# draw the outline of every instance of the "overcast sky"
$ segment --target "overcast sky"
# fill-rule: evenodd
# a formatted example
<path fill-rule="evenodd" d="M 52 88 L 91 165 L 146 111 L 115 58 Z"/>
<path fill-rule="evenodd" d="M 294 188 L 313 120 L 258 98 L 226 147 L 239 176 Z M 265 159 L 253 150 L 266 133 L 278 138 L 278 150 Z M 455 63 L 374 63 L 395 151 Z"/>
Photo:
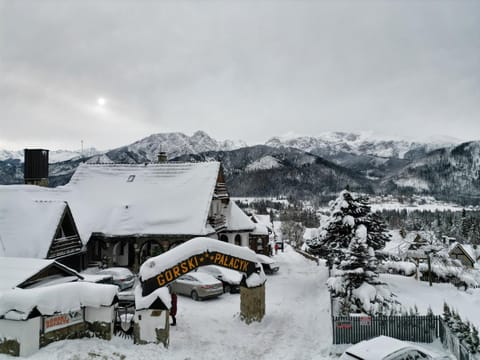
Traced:
<path fill-rule="evenodd" d="M 200 129 L 219 139 L 242 139 L 251 144 L 263 142 L 272 136 L 290 133 L 314 135 L 327 131 L 372 131 L 379 135 L 413 138 L 446 135 L 462 139 L 480 139 L 480 1 L 258 1 L 106 1 L 54 1 L 0 0 L 0 148 L 15 150 L 31 146 L 78 149 L 82 139 L 87 146 L 105 149 L 127 144 L 153 133 L 183 132 L 189 135 Z"/>

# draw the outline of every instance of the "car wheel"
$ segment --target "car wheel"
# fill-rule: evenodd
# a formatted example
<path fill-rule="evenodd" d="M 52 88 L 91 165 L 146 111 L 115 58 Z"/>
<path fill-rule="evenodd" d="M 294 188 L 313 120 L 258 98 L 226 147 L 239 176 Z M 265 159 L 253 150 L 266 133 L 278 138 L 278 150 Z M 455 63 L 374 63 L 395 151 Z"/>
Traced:
<path fill-rule="evenodd" d="M 194 289 L 191 293 L 191 298 L 195 301 L 199 301 L 199 297 L 197 292 Z"/>
<path fill-rule="evenodd" d="M 224 293 L 231 293 L 231 286 L 228 284 L 224 284 Z"/>

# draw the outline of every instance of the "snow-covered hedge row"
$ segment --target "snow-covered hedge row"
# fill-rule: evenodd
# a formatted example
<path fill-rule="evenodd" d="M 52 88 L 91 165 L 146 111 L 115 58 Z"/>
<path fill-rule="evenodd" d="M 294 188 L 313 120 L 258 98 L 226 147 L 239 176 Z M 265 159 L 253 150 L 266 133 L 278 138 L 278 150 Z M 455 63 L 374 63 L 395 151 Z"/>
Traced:
<path fill-rule="evenodd" d="M 431 265 L 433 281 L 449 282 L 457 286 L 470 287 L 475 287 L 479 286 L 480 274 L 476 274 L 475 270 L 471 271 L 465 270 L 464 268 L 450 265 L 446 265 L 435 263 Z M 419 265 L 419 271 L 422 273 L 422 277 L 424 280 L 428 279 L 428 265 L 424 263 Z"/>
<path fill-rule="evenodd" d="M 398 274 L 402 275 L 411 276 L 415 274 L 416 270 L 416 266 L 414 263 L 406 261 L 385 261 L 379 265 L 379 272 Z"/>

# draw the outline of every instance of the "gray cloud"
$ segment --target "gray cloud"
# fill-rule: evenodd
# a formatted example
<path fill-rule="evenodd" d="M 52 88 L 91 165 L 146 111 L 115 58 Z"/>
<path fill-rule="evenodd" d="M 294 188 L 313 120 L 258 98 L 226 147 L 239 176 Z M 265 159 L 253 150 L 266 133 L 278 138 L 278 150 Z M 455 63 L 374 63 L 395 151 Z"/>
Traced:
<path fill-rule="evenodd" d="M 347 131 L 370 130 L 384 135 L 423 136 L 446 134 L 466 139 L 480 136 L 480 76 L 478 70 L 480 59 L 480 3 L 475 1 L 335 1 L 97 1 L 0 1 L 0 147 L 47 146 L 77 148 L 81 140 L 98 148 L 109 148 L 127 143 L 154 132 L 179 131 L 191 133 L 200 128 L 218 138 L 242 138 L 250 142 L 264 141 L 271 136 L 289 132 L 313 135 L 324 131 L 337 130 Z M 99 96 L 108 99 L 103 109 L 95 104 Z"/>

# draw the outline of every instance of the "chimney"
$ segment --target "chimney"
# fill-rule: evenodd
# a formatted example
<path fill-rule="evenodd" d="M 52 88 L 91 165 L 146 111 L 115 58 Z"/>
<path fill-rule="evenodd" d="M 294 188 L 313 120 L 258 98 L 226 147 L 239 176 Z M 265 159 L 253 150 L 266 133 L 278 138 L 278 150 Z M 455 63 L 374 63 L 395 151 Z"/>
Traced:
<path fill-rule="evenodd" d="M 167 153 L 163 151 L 160 151 L 158 154 L 157 158 L 157 162 L 160 163 L 164 163 L 168 161 Z"/>
<path fill-rule="evenodd" d="M 49 159 L 49 150 L 41 149 L 24 149 L 24 180 L 25 184 L 37 185 L 41 186 L 48 187 Z"/>

